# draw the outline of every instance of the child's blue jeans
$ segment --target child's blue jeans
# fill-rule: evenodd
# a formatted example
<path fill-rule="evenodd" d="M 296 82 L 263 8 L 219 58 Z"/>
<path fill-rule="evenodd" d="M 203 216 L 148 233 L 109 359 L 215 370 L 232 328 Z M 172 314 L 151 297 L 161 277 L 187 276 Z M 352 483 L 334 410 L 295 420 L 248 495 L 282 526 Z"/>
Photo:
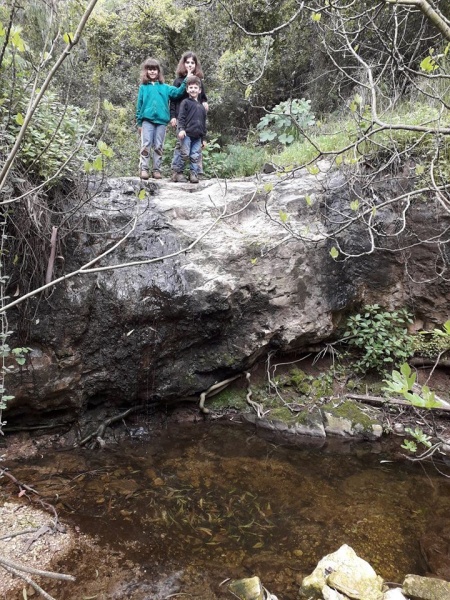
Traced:
<path fill-rule="evenodd" d="M 153 171 L 160 171 L 161 169 L 162 158 L 166 129 L 166 125 L 156 124 L 144 120 L 142 123 L 141 140 L 140 166 L 141 170 L 149 171 L 149 165 L 152 148 L 153 150 L 152 160 L 153 168 L 152 166 Z"/>
<path fill-rule="evenodd" d="M 181 142 L 180 153 L 175 152 L 172 163 L 173 170 L 180 173 L 184 171 L 184 164 L 189 161 L 190 171 L 196 174 L 199 174 L 199 164 L 201 153 L 202 142 L 201 138 L 192 138 L 186 135 L 186 136 Z"/>

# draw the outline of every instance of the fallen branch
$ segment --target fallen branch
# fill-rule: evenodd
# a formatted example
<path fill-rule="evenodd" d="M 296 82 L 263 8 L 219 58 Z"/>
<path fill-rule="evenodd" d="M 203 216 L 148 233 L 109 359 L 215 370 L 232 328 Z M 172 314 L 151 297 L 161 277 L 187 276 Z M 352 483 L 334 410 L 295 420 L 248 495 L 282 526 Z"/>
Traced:
<path fill-rule="evenodd" d="M 103 436 L 106 428 L 113 423 L 118 421 L 124 418 L 130 414 L 130 413 L 135 412 L 144 408 L 144 405 L 140 405 L 131 408 L 117 415 L 110 417 L 106 419 L 99 425 L 95 431 L 87 435 L 79 442 L 74 444 L 74 448 L 86 445 L 92 438 L 96 438 L 96 440 L 100 445 L 103 440 Z"/>
<path fill-rule="evenodd" d="M 36 528 L 32 528 L 23 530 L 16 532 L 11 533 L 3 536 L 0 536 L 0 541 L 4 540 L 8 540 L 19 536 L 37 532 L 40 528 L 38 527 L 34 527 Z"/>
<path fill-rule="evenodd" d="M 239 374 L 232 377 L 222 381 L 216 383 L 209 387 L 206 391 L 201 393 L 200 396 L 199 407 L 201 412 L 205 414 L 209 414 L 210 410 L 204 406 L 205 401 L 208 396 L 211 397 L 219 393 L 224 389 L 232 382 L 239 378 L 242 374 Z"/>
<path fill-rule="evenodd" d="M 55 572 L 42 570 L 16 563 L 5 558 L 0 555 L 0 565 L 16 569 L 25 572 L 29 574 L 37 575 L 50 578 L 51 579 L 70 581 L 74 581 L 77 579 L 71 575 L 57 573 Z"/>
<path fill-rule="evenodd" d="M 38 495 L 40 494 L 35 490 L 29 486 L 21 482 L 16 478 L 6 469 L 0 469 L 0 477 L 5 476 L 9 478 L 13 483 L 19 487 L 21 493 L 25 490 L 35 494 Z"/>
<path fill-rule="evenodd" d="M 75 581 L 75 577 L 69 575 L 40 570 L 10 561 L 0 556 L 0 566 L 4 568 L 4 569 L 20 578 L 32 587 L 43 597 L 47 600 L 56 600 L 43 589 L 30 577 L 26 574 L 31 574 L 38 575 L 54 579 L 68 581 Z"/>
<path fill-rule="evenodd" d="M 14 484 L 18 486 L 19 490 L 19 496 L 26 495 L 28 499 L 32 502 L 40 504 L 45 511 L 52 513 L 54 518 L 53 525 L 53 531 L 59 531 L 64 532 L 65 528 L 59 522 L 59 518 L 55 507 L 51 504 L 44 501 L 36 490 L 20 481 L 15 477 L 6 469 L 0 469 L 0 477 L 5 476 L 9 478 Z M 29 492 L 34 495 L 30 496 L 25 492 Z"/>
<path fill-rule="evenodd" d="M 420 407 L 414 406 L 410 403 L 406 401 L 398 399 L 378 397 L 366 395 L 349 394 L 344 395 L 348 398 L 358 400 L 365 403 L 377 406 L 390 405 L 395 405 L 413 408 L 420 409 Z M 437 407 L 428 408 L 425 410 L 430 410 L 439 411 L 450 414 L 450 407 L 441 406 Z"/>

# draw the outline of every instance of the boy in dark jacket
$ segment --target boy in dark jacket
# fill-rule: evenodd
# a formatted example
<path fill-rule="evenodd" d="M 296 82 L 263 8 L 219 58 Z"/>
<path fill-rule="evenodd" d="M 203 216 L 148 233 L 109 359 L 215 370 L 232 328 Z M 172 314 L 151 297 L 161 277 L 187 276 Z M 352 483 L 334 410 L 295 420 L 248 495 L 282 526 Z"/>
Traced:
<path fill-rule="evenodd" d="M 201 154 L 201 150 L 204 139 L 206 135 L 206 112 L 205 108 L 199 99 L 201 91 L 201 80 L 195 76 L 188 76 L 186 80 L 186 90 L 189 97 L 183 100 L 180 106 L 177 123 L 178 138 L 181 140 L 181 149 L 179 156 L 174 156 L 174 160 L 172 164 L 173 172 L 172 181 L 179 182 L 184 180 L 183 173 L 184 165 L 188 160 L 190 164 L 190 175 L 189 179 L 191 183 L 198 183 L 199 162 Z"/>

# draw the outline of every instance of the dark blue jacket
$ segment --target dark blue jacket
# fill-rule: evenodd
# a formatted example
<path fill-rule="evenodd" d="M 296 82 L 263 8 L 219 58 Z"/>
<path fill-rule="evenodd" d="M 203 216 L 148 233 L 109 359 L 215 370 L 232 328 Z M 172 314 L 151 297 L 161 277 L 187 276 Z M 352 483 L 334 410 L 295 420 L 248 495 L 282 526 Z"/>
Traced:
<path fill-rule="evenodd" d="M 183 95 L 179 98 L 175 99 L 171 99 L 170 104 L 170 118 L 178 118 L 179 111 L 181 103 L 184 99 L 189 98 L 186 90 Z M 203 103 L 208 101 L 206 96 L 204 84 L 203 79 L 201 82 L 201 91 L 199 97 L 200 102 Z M 177 87 L 181 86 L 182 82 L 186 79 L 182 77 L 178 77 L 173 81 L 173 86 Z"/>
<path fill-rule="evenodd" d="M 178 131 L 184 130 L 189 137 L 195 139 L 199 138 L 203 139 L 206 135 L 206 110 L 200 101 L 187 98 L 181 102 L 180 108 L 178 116 L 177 127 Z"/>

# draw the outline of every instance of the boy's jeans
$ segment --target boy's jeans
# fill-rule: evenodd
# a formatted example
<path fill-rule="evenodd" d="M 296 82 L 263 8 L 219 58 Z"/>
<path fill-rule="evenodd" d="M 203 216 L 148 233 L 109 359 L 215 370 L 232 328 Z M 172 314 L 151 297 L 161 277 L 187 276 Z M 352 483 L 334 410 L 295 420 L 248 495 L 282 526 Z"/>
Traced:
<path fill-rule="evenodd" d="M 166 125 L 156 124 L 144 120 L 142 123 L 141 143 L 140 166 L 141 170 L 149 170 L 150 151 L 153 147 L 153 156 L 152 161 L 153 167 L 153 171 L 160 171 L 161 169 L 162 158 L 166 129 Z"/>
<path fill-rule="evenodd" d="M 190 164 L 190 171 L 196 174 L 199 174 L 199 162 L 201 154 L 202 141 L 201 138 L 192 138 L 186 135 L 186 137 L 181 142 L 180 152 L 175 152 L 172 163 L 173 170 L 180 173 L 184 171 L 184 163 L 189 160 Z"/>

